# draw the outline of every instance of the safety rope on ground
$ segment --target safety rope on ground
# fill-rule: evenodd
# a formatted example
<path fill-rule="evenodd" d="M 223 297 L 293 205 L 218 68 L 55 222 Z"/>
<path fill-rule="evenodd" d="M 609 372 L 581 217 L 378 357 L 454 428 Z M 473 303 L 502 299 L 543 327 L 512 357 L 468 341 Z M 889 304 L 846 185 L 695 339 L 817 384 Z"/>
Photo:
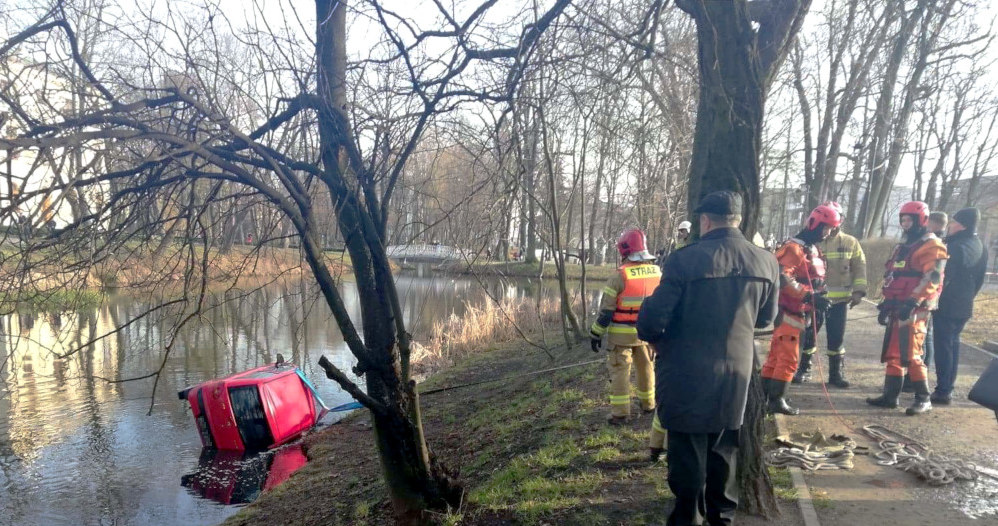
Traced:
<path fill-rule="evenodd" d="M 851 447 L 847 446 L 842 449 L 832 450 L 805 450 L 794 447 L 779 447 L 768 452 L 766 460 L 769 465 L 776 467 L 798 467 L 807 471 L 842 469 L 853 469 L 853 463 L 855 442 Z"/>
<path fill-rule="evenodd" d="M 896 467 L 902 470 L 913 473 L 933 485 L 944 485 L 959 481 L 972 481 L 978 478 L 978 470 L 974 464 L 960 459 L 953 459 L 934 452 L 924 444 L 902 434 L 879 425 L 863 426 L 863 432 L 878 443 L 879 450 L 870 452 L 879 465 Z"/>

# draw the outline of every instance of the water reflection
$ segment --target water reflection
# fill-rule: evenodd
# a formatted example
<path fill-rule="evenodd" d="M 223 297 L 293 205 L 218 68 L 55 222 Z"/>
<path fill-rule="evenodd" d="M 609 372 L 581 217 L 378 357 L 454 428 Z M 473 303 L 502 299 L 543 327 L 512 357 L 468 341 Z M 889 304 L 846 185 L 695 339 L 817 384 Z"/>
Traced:
<path fill-rule="evenodd" d="M 196 495 L 225 505 L 250 503 L 262 492 L 278 486 L 306 463 L 307 459 L 300 445 L 292 445 L 275 450 L 259 453 L 250 453 L 204 449 L 198 461 L 198 470 L 181 478 L 181 485 Z"/>
<path fill-rule="evenodd" d="M 232 291 L 210 297 L 203 312 L 181 327 L 192 306 L 180 304 L 168 309 L 153 309 L 158 302 L 121 295 L 111 297 L 101 307 L 81 312 L 24 313 L 0 318 L 0 525 L 161 524 L 217 524 L 236 511 L 232 505 L 202 498 L 176 484 L 181 477 L 196 470 L 202 450 L 188 406 L 176 399 L 176 392 L 186 387 L 269 363 L 280 353 L 301 367 L 328 405 L 336 406 L 352 400 L 324 376 L 315 362 L 322 353 L 343 370 L 350 371 L 355 363 L 317 290 L 304 282 L 269 287 L 254 292 Z M 417 339 L 428 333 L 434 322 L 464 313 L 466 304 L 480 305 L 488 299 L 476 280 L 404 276 L 397 281 L 406 322 Z M 531 298 L 551 293 L 538 283 L 492 282 L 486 284 L 494 298 Z M 347 284 L 342 291 L 345 305 L 355 317 L 359 308 L 356 290 Z M 162 368 L 154 401 L 150 398 L 155 380 L 147 375 Z"/>

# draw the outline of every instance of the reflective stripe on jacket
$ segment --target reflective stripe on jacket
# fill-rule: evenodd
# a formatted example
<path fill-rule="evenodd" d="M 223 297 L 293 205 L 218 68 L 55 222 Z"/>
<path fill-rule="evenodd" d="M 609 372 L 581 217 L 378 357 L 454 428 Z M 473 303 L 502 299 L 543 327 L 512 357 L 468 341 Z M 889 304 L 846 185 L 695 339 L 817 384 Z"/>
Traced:
<path fill-rule="evenodd" d="M 819 244 L 827 263 L 826 280 L 828 293 L 826 297 L 834 303 L 849 300 L 853 291 L 867 292 L 867 274 L 865 254 L 859 241 L 853 236 L 840 232 Z"/>
<path fill-rule="evenodd" d="M 658 285 L 662 275 L 661 270 L 657 265 L 650 263 L 640 263 L 632 265 L 623 265 L 619 270 L 623 284 L 623 290 L 616 296 L 616 308 L 611 321 L 620 324 L 634 324 L 637 320 L 638 312 L 645 298 L 650 295 Z"/>
<path fill-rule="evenodd" d="M 598 337 L 608 333 L 608 346 L 631 346 L 640 344 L 635 326 L 638 312 L 645 298 L 651 294 L 659 284 L 662 275 L 660 267 L 652 262 L 626 262 L 619 270 L 618 274 L 612 277 L 602 291 L 602 296 L 600 314 L 590 328 L 591 334 Z"/>

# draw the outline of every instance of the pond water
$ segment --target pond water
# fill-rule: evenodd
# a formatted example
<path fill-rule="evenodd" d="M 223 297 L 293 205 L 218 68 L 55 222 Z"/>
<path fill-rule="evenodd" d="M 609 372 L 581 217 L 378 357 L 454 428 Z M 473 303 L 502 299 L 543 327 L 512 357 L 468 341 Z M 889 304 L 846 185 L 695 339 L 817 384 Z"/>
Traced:
<path fill-rule="evenodd" d="M 77 312 L 21 314 L 0 318 L 0 525 L 216 525 L 266 489 L 285 479 L 305 459 L 295 447 L 250 458 L 203 451 L 187 402 L 178 400 L 177 391 L 200 382 L 273 362 L 278 352 L 301 367 L 330 408 L 352 399 L 326 378 L 316 363 L 321 354 L 346 371 L 355 363 L 324 303 L 305 283 L 286 287 L 273 286 L 254 291 L 213 296 L 202 315 L 175 329 L 185 315 L 176 311 L 150 310 L 153 303 L 113 294 L 101 307 Z M 420 274 L 400 276 L 397 280 L 407 323 L 417 339 L 436 321 L 452 315 L 461 316 L 467 304 L 481 304 L 489 300 L 476 280 Z M 536 283 L 489 283 L 493 295 L 530 298 L 555 292 Z M 355 316 L 359 308 L 356 290 L 348 284 L 342 287 L 345 303 Z M 123 382 L 163 368 L 152 399 L 154 378 Z M 58 356 L 78 347 L 83 349 L 63 358 Z M 323 425 L 338 417 L 335 413 L 323 418 Z"/>

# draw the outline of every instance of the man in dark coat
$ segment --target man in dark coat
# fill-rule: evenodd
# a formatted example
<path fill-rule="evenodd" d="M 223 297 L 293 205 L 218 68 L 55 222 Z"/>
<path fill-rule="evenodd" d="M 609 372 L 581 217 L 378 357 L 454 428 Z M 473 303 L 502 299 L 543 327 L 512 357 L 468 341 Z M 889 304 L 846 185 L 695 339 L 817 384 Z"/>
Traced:
<path fill-rule="evenodd" d="M 754 329 L 768 326 L 777 315 L 779 266 L 773 255 L 747 241 L 739 230 L 741 197 L 728 191 L 706 195 L 694 212 L 699 215 L 701 240 L 671 254 L 665 264 L 661 283 L 643 303 L 637 320 L 638 337 L 656 346 L 657 410 L 658 419 L 668 432 L 669 485 L 677 500 L 667 524 L 671 526 L 700 525 L 705 515 L 710 526 L 731 524 L 738 501 L 736 469 L 739 430 L 742 424 L 755 357 Z"/>
<path fill-rule="evenodd" d="M 960 334 L 973 313 L 973 300 L 983 285 L 989 255 L 975 232 L 980 219 L 980 211 L 975 208 L 964 208 L 953 215 L 947 229 L 948 235 L 945 241 L 949 255 L 937 311 L 933 314 L 934 343 L 937 385 L 930 399 L 933 404 L 950 405 L 958 368 L 960 341 Z"/>

